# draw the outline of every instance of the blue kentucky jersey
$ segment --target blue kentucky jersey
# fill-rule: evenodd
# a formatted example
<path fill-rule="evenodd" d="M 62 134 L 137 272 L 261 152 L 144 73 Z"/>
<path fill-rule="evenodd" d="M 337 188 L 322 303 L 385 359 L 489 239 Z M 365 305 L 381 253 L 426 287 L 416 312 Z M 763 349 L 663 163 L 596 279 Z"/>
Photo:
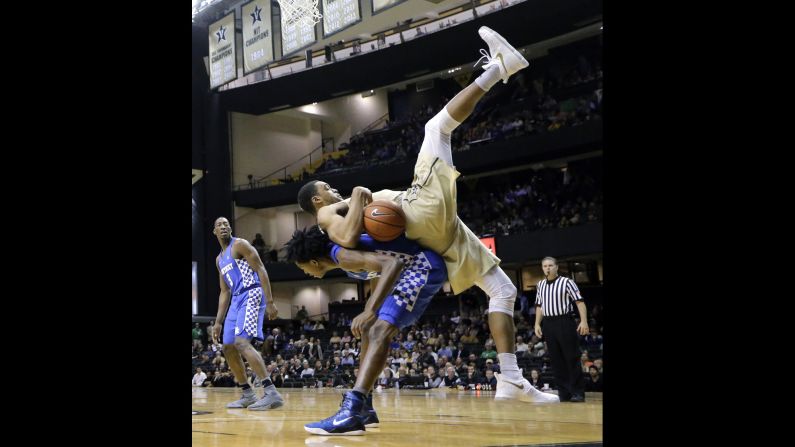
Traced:
<path fill-rule="evenodd" d="M 244 291 L 254 287 L 261 287 L 261 283 L 257 273 L 253 270 L 245 259 L 233 259 L 231 253 L 233 244 L 239 238 L 232 238 L 232 240 L 227 248 L 221 254 L 218 260 L 218 267 L 224 280 L 231 291 L 232 295 L 237 295 Z"/>
<path fill-rule="evenodd" d="M 402 235 L 396 239 L 388 242 L 380 242 L 373 239 L 368 234 L 362 234 L 356 248 L 356 250 L 374 252 L 397 257 L 403 261 L 404 266 L 393 294 L 409 303 L 415 302 L 421 290 L 427 285 L 437 290 L 447 278 L 446 267 L 443 258 L 431 250 L 425 249 L 415 242 Z M 346 272 L 348 276 L 355 279 L 364 280 L 380 276 L 380 272 Z M 342 247 L 336 244 L 331 244 L 330 255 L 333 261 L 338 265 L 337 254 Z"/>

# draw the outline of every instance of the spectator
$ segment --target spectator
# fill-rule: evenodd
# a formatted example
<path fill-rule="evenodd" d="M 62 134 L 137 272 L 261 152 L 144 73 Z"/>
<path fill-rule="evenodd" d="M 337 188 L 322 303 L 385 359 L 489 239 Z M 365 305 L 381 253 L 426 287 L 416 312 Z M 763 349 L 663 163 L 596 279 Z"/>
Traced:
<path fill-rule="evenodd" d="M 426 350 L 425 354 L 421 357 L 420 362 L 424 365 L 428 365 L 433 366 L 437 365 L 438 355 L 432 351 L 432 347 L 430 345 L 426 346 Z"/>
<path fill-rule="evenodd" d="M 584 337 L 584 346 L 586 350 L 591 351 L 602 351 L 603 337 L 599 333 L 597 327 L 590 327 L 590 334 Z"/>
<path fill-rule="evenodd" d="M 450 340 L 447 345 L 448 346 L 443 347 L 437 351 L 438 356 L 443 356 L 449 358 L 447 359 L 452 359 L 453 357 L 453 349 L 454 349 L 452 340 L 451 342 Z"/>
<path fill-rule="evenodd" d="M 266 259 L 265 253 L 268 251 L 267 246 L 261 234 L 257 233 L 253 241 L 252 240 L 252 245 L 257 251 L 261 258 L 262 259 Z"/>
<path fill-rule="evenodd" d="M 540 342 L 540 341 L 534 345 L 533 349 L 532 356 L 536 358 L 543 358 L 546 354 L 546 342 Z"/>
<path fill-rule="evenodd" d="M 466 377 L 463 382 L 470 388 L 474 388 L 475 384 L 481 383 L 481 377 L 479 373 L 475 368 L 474 364 L 470 364 L 467 368 L 467 373 Z"/>
<path fill-rule="evenodd" d="M 307 352 L 306 356 L 322 360 L 323 358 L 323 354 L 321 346 L 319 342 L 316 342 L 314 337 L 310 337 L 310 339 L 307 343 Z"/>
<path fill-rule="evenodd" d="M 300 378 L 314 377 L 315 372 L 313 368 L 311 368 L 308 361 L 307 360 L 303 360 L 302 365 L 302 370 L 300 374 Z"/>
<path fill-rule="evenodd" d="M 206 327 L 204 333 L 207 347 L 208 346 L 212 345 L 212 328 L 214 325 L 214 320 L 211 320 L 207 326 Z"/>
<path fill-rule="evenodd" d="M 586 391 L 597 392 L 603 392 L 603 383 L 602 378 L 596 366 L 592 365 L 589 368 L 589 375 L 585 382 L 585 387 Z"/>
<path fill-rule="evenodd" d="M 389 366 L 385 366 L 382 371 L 378 378 L 377 382 L 379 386 L 385 387 L 389 387 L 394 377 L 394 373 Z"/>
<path fill-rule="evenodd" d="M 517 336 L 516 347 L 516 353 L 517 357 L 522 356 L 522 357 L 526 355 L 529 350 L 529 346 L 525 343 L 522 336 Z"/>
<path fill-rule="evenodd" d="M 218 352 L 215 356 L 212 361 L 212 365 L 216 367 L 216 368 L 226 363 L 226 360 L 223 356 L 221 351 L 218 351 Z"/>
<path fill-rule="evenodd" d="M 453 353 L 452 358 L 459 358 L 463 360 L 468 358 L 470 353 L 468 349 L 464 348 L 463 344 L 460 340 L 457 346 L 456 352 Z"/>
<path fill-rule="evenodd" d="M 462 343 L 472 344 L 473 343 L 477 343 L 478 341 L 477 337 L 474 335 L 472 335 L 472 330 L 468 329 L 467 329 L 464 336 L 463 335 L 460 339 Z"/>
<path fill-rule="evenodd" d="M 497 357 L 497 352 L 495 351 L 493 346 L 487 346 L 481 354 L 480 358 L 487 359 L 496 359 Z"/>
<path fill-rule="evenodd" d="M 603 374 L 603 360 L 600 358 L 593 360 L 593 366 L 596 366 L 599 373 L 602 374 Z"/>
<path fill-rule="evenodd" d="M 193 377 L 192 381 L 192 385 L 195 387 L 201 387 L 204 382 L 207 378 L 206 374 L 203 372 L 201 368 L 196 368 L 196 372 Z"/>
<path fill-rule="evenodd" d="M 337 331 L 332 331 L 332 336 L 329 341 L 330 344 L 338 344 L 341 342 L 341 338 L 339 336 Z"/>
<path fill-rule="evenodd" d="M 278 367 L 275 371 L 271 376 L 271 380 L 275 387 L 280 388 L 284 386 L 284 379 L 287 374 L 286 367 L 282 366 L 283 367 Z"/>
<path fill-rule="evenodd" d="M 589 355 L 587 350 L 582 352 L 580 360 L 581 367 L 583 371 L 586 375 L 589 371 L 589 367 L 594 363 L 590 360 Z"/>
<path fill-rule="evenodd" d="M 278 353 L 285 348 L 285 336 L 281 332 L 279 328 L 275 328 L 272 330 L 273 340 L 273 346 L 274 352 Z"/>
<path fill-rule="evenodd" d="M 410 332 L 407 337 L 407 340 L 403 343 L 403 347 L 407 350 L 411 351 L 416 343 L 414 340 L 413 336 Z"/>
<path fill-rule="evenodd" d="M 485 377 L 483 380 L 482 385 L 485 385 L 487 390 L 496 390 L 497 386 L 497 380 L 494 375 L 494 371 L 488 368 L 485 373 Z"/>
<path fill-rule="evenodd" d="M 192 335 L 193 345 L 194 348 L 199 348 L 199 350 L 202 346 L 202 345 L 201 341 L 203 336 L 203 332 L 198 322 L 196 322 L 194 327 L 192 331 Z"/>
<path fill-rule="evenodd" d="M 435 368 L 432 366 L 427 367 L 427 372 L 425 376 L 429 388 L 435 388 L 439 387 L 439 384 L 442 383 L 442 378 L 435 372 Z"/>
<path fill-rule="evenodd" d="M 462 382 L 456 373 L 454 366 L 448 366 L 446 369 L 446 374 L 439 386 L 439 387 L 443 387 L 454 388 L 463 383 Z"/>
<path fill-rule="evenodd" d="M 543 387 L 543 383 L 541 380 L 539 371 L 536 369 L 532 369 L 531 372 L 531 376 L 528 380 L 532 386 L 533 386 L 537 389 L 541 390 Z"/>
<path fill-rule="evenodd" d="M 300 321 L 302 321 L 308 318 L 308 312 L 305 307 L 306 306 L 302 305 L 300 310 L 296 313 L 296 319 Z"/>
<path fill-rule="evenodd" d="M 215 371 L 211 384 L 212 387 L 235 387 L 234 379 L 230 371 L 224 371 L 219 368 Z"/>

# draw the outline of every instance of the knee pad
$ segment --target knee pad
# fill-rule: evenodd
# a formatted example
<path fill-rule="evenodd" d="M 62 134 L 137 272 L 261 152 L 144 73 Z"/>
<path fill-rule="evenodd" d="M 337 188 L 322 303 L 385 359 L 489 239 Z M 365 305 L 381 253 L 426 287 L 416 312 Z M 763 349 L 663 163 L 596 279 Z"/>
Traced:
<path fill-rule="evenodd" d="M 450 135 L 461 123 L 452 118 L 448 111 L 447 113 L 446 107 L 443 107 L 441 111 L 437 113 L 434 117 L 425 124 L 425 132 L 434 131 L 439 132 L 445 135 Z"/>
<path fill-rule="evenodd" d="M 508 283 L 504 283 L 496 287 L 496 289 L 493 294 L 486 292 L 490 296 L 488 312 L 501 312 L 513 317 L 515 300 L 517 295 L 517 288 L 510 282 Z"/>

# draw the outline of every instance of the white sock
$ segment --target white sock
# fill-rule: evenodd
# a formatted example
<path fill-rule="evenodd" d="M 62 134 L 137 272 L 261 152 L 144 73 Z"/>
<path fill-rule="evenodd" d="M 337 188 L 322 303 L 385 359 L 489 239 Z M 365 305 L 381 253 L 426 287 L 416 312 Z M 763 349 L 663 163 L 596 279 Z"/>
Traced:
<path fill-rule="evenodd" d="M 489 91 L 495 84 L 501 80 L 499 67 L 496 65 L 491 65 L 477 78 L 476 78 L 475 82 L 479 87 L 485 91 Z"/>
<path fill-rule="evenodd" d="M 516 355 L 511 353 L 498 353 L 497 356 L 499 361 L 501 374 L 511 380 L 521 380 L 523 377 L 519 369 L 517 364 Z"/>

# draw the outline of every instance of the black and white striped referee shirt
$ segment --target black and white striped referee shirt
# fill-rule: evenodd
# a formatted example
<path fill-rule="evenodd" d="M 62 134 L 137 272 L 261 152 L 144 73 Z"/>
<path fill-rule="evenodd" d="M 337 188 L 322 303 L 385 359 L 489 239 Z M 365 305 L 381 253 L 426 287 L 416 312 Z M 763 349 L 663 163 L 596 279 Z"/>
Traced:
<path fill-rule="evenodd" d="M 544 316 L 557 316 L 566 315 L 573 311 L 573 302 L 583 300 L 583 298 L 575 282 L 569 278 L 558 276 L 555 280 L 551 281 L 544 279 L 537 284 L 536 305 L 540 305 Z"/>

